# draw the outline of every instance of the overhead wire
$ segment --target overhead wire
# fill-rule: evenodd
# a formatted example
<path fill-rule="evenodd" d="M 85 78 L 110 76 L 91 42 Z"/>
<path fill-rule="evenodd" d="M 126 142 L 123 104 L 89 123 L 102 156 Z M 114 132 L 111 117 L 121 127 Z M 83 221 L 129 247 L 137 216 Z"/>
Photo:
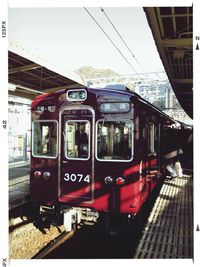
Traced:
<path fill-rule="evenodd" d="M 135 73 L 136 73 L 141 80 L 143 80 L 139 75 L 135 69 L 127 59 L 121 51 L 116 45 L 114 42 L 105 31 L 97 21 L 94 17 L 88 10 L 85 6 L 84 8 L 85 10 L 97 25 L 106 36 L 113 45 L 124 59 Z"/>
<path fill-rule="evenodd" d="M 147 78 L 148 76 L 146 72 L 143 67 L 137 59 L 127 44 L 122 36 L 119 32 L 116 27 L 108 16 L 105 11 L 101 6 L 100 8 L 101 10 L 105 16 L 116 32 L 119 37 L 122 41 L 132 56 L 140 67 L 145 74 Z"/>

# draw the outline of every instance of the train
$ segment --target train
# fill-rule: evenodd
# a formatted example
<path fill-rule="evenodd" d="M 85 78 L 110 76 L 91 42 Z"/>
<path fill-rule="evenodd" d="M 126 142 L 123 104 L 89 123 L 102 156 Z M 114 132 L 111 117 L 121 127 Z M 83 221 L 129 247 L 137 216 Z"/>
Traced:
<path fill-rule="evenodd" d="M 74 224 L 79 224 L 84 218 L 96 220 L 99 214 L 105 214 L 110 222 L 114 217 L 123 218 L 131 218 L 137 214 L 148 199 L 154 189 L 166 174 L 166 167 L 168 163 L 166 155 L 173 151 L 177 155 L 179 136 L 180 123 L 171 118 L 124 85 L 109 85 L 104 88 L 78 87 L 65 89 L 52 93 L 38 96 L 32 103 L 31 107 L 32 137 L 30 183 L 30 193 L 32 200 L 36 203 L 41 216 L 53 215 L 57 218 L 62 218 L 66 231 L 71 231 Z"/>

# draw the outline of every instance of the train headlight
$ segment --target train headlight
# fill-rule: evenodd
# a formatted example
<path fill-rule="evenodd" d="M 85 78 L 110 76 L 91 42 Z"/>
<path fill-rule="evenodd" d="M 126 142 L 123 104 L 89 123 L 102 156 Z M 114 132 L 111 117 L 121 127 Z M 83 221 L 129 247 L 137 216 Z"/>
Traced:
<path fill-rule="evenodd" d="M 68 90 L 67 93 L 67 100 L 70 101 L 82 101 L 86 100 L 87 96 L 87 93 L 85 89 L 76 89 L 72 90 Z"/>
<path fill-rule="evenodd" d="M 43 177 L 46 181 L 47 180 L 51 177 L 51 173 L 49 172 L 44 172 Z"/>
<path fill-rule="evenodd" d="M 125 183 L 125 179 L 121 178 L 123 177 L 118 177 L 116 180 L 116 184 L 119 185 L 124 185 Z"/>
<path fill-rule="evenodd" d="M 40 178 L 42 174 L 41 171 L 35 171 L 34 174 L 34 178 L 39 179 Z"/>

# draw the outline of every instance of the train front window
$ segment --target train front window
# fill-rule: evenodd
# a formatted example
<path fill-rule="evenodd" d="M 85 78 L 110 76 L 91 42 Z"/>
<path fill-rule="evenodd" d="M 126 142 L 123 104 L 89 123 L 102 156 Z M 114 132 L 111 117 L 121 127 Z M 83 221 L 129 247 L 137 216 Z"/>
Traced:
<path fill-rule="evenodd" d="M 90 125 L 89 121 L 68 121 L 66 122 L 65 135 L 65 154 L 66 158 L 71 159 L 80 159 L 84 160 L 89 158 L 90 129 Z"/>
<path fill-rule="evenodd" d="M 130 121 L 98 121 L 97 126 L 97 156 L 98 160 L 115 161 L 129 161 L 132 159 L 133 155 L 133 123 Z"/>
<path fill-rule="evenodd" d="M 32 147 L 33 151 L 33 156 L 37 157 L 41 157 L 54 158 L 57 156 L 57 122 L 55 121 L 39 121 L 39 120 L 33 122 L 33 143 Z"/>

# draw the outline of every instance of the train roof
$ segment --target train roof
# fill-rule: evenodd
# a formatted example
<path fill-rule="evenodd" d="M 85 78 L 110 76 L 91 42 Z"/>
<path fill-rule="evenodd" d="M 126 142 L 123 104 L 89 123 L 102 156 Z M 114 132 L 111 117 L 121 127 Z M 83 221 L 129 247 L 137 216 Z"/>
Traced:
<path fill-rule="evenodd" d="M 69 90 L 84 89 L 90 92 L 96 93 L 94 92 L 97 91 L 99 95 L 99 91 L 106 92 L 106 91 L 111 93 L 127 95 L 131 96 L 138 100 L 140 102 L 148 106 L 157 112 L 158 112 L 164 117 L 177 124 L 177 123 L 180 124 L 181 123 L 177 121 L 172 118 L 163 112 L 158 108 L 153 105 L 149 102 L 143 98 L 138 94 L 132 91 L 127 87 L 121 84 L 114 84 L 112 85 L 108 85 L 104 87 L 88 87 L 82 86 L 84 87 L 71 87 L 67 89 L 62 89 L 56 92 L 42 95 L 37 97 L 33 102 L 33 107 L 36 103 L 34 102 L 39 102 L 46 99 L 47 100 L 51 99 L 55 97 L 56 98 L 60 96 L 61 94 L 65 93 Z"/>

